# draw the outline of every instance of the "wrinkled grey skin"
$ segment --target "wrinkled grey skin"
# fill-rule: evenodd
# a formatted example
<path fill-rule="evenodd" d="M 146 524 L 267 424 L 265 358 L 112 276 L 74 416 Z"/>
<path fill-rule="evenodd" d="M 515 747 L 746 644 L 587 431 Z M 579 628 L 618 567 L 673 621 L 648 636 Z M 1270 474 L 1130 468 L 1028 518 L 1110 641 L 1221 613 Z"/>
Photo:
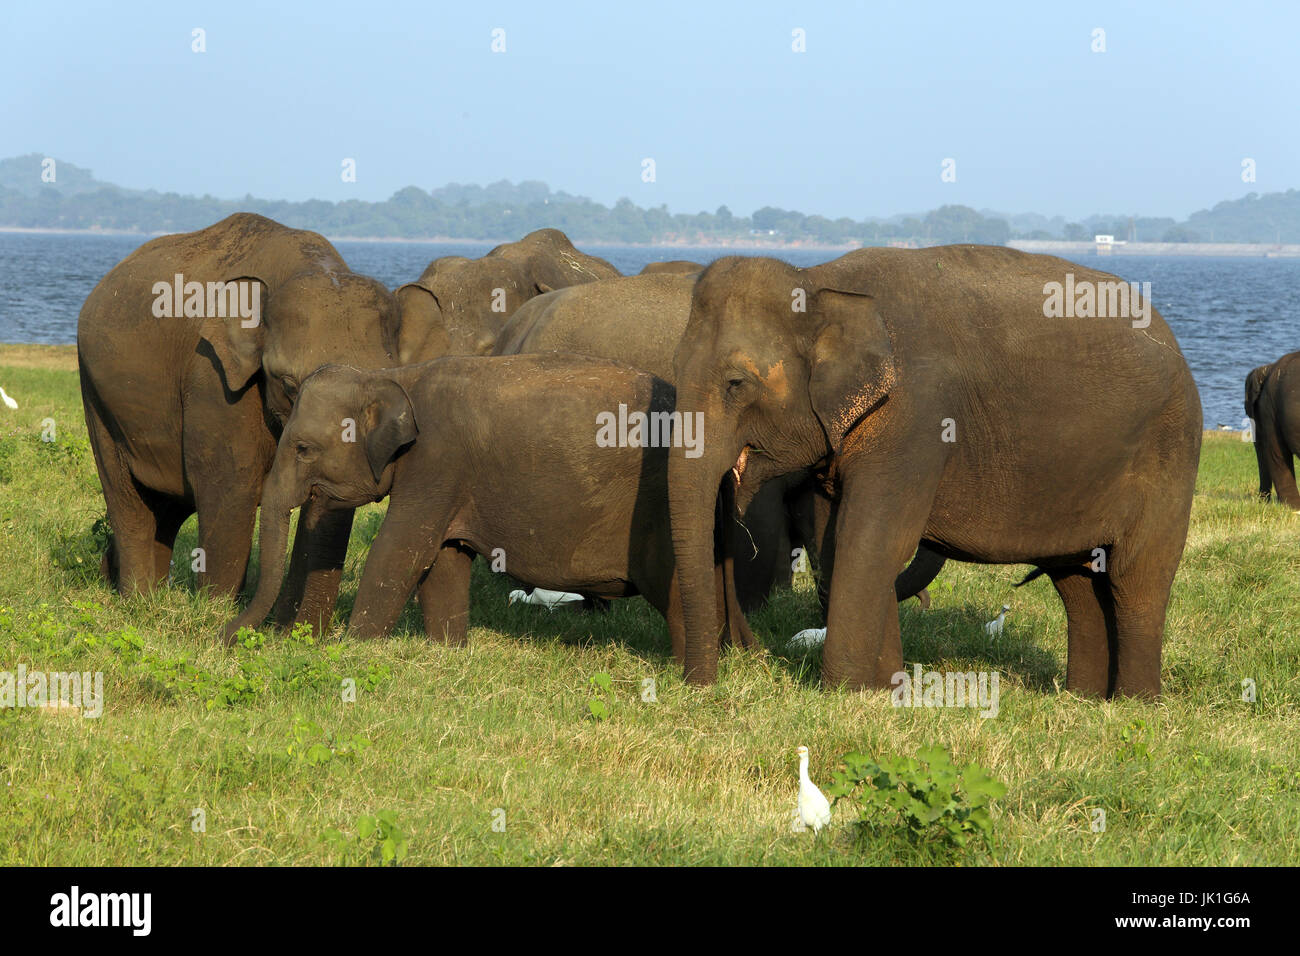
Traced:
<path fill-rule="evenodd" d="M 666 261 L 653 262 L 646 265 L 641 271 L 640 275 L 659 274 L 697 274 L 706 267 L 702 264 L 688 260 L 670 260 Z"/>
<path fill-rule="evenodd" d="M 649 372 L 671 383 L 674 379 L 673 357 L 687 324 L 696 276 L 690 274 L 646 274 L 607 280 L 556 291 L 531 299 L 515 313 L 500 334 L 495 354 L 567 352 L 618 361 Z M 821 572 L 822 590 L 829 588 L 834 548 L 822 546 L 828 539 L 826 529 L 833 516 L 833 500 L 816 488 L 809 472 L 801 471 L 774 477 L 759 490 L 739 520 L 728 514 L 727 531 L 730 553 L 734 556 L 736 587 L 742 609 L 749 614 L 761 607 L 775 588 L 791 586 L 795 547 L 806 548 L 813 566 Z M 908 568 L 898 579 L 900 601 L 914 595 L 927 607 L 930 595 L 924 590 L 943 565 L 943 559 L 928 554 Z"/>
<path fill-rule="evenodd" d="M 125 596 L 149 591 L 167 577 L 177 530 L 196 511 L 203 569 L 198 572 L 199 586 L 224 597 L 237 594 L 245 573 L 257 507 L 283 421 L 288 417 L 299 384 L 320 366 L 342 360 L 379 367 L 393 363 L 398 331 L 397 303 L 391 293 L 375 280 L 353 273 L 332 245 L 317 233 L 292 229 L 261 216 L 241 212 L 199 231 L 154 239 L 133 252 L 98 283 L 81 310 L 78 328 L 78 360 L 86 419 L 113 534 L 103 571 Z M 307 510 L 280 619 L 329 620 L 351 522 L 351 512 L 326 512 L 314 505 Z M 172 283 L 177 272 L 188 282 L 246 281 L 259 284 L 261 323 L 245 329 L 241 317 L 155 316 L 155 282 Z"/>
<path fill-rule="evenodd" d="M 267 613 L 280 586 L 291 511 L 313 495 L 346 509 L 389 496 L 388 512 L 367 558 L 349 626 L 355 637 L 370 638 L 388 634 L 417 586 L 428 635 L 456 643 L 465 641 L 472 555 L 501 549 L 509 575 L 536 586 L 611 599 L 641 593 L 667 620 L 675 654 L 683 660 L 683 635 L 667 516 L 667 452 L 665 448 L 601 447 L 597 442 L 596 416 L 625 404 L 632 410 L 672 410 L 672 387 L 648 374 L 621 365 L 570 355 L 547 354 L 504 357 L 457 357 L 373 373 L 332 365 L 308 379 L 284 430 L 262 499 L 261 578 L 251 605 L 225 628 L 228 642 L 241 626 L 255 626 Z M 724 617 L 714 636 L 750 646 L 754 640 L 735 602 L 724 554 L 715 541 L 715 586 Z M 345 419 L 356 424 L 350 433 L 339 427 Z"/>
<path fill-rule="evenodd" d="M 479 259 L 451 256 L 433 260 L 417 281 L 399 287 L 395 293 L 401 306 L 402 330 L 398 351 L 401 364 L 413 364 L 445 355 L 490 355 L 504 324 L 521 305 L 538 295 L 560 288 L 621 276 L 617 269 L 604 260 L 578 251 L 561 231 L 552 228 L 534 231 L 517 242 L 499 245 Z"/>
<path fill-rule="evenodd" d="M 1063 600 L 1068 624 L 1067 688 L 1076 693 L 1101 696 L 1159 694 L 1162 637 L 1169 594 L 1186 539 L 1202 434 L 1200 397 L 1173 334 L 1153 307 L 1141 328 L 1129 317 L 1044 320 L 1044 290 L 1049 282 L 1119 283 L 1116 278 L 1064 260 L 995 247 L 961 245 L 915 250 L 865 249 L 805 270 L 768 258 L 727 257 L 711 265 L 695 284 L 691 316 L 675 358 L 678 410 L 706 417 L 704 455 L 670 454 L 670 507 L 686 629 L 686 679 L 703 684 L 717 679 L 717 649 L 709 637 L 717 599 L 708 588 L 711 513 L 719 481 L 730 472 L 742 507 L 765 479 L 830 459 L 840 492 L 822 677 L 829 686 L 888 688 L 903 662 L 894 586 L 896 571 L 919 540 L 942 556 L 983 563 L 1028 563 L 1045 570 Z M 1103 574 L 1089 564 L 1098 547 L 1107 555 Z M 954 424 L 953 441 L 944 440 L 945 421 Z"/>
<path fill-rule="evenodd" d="M 1300 453 L 1300 352 L 1292 352 L 1267 365 L 1256 368 L 1247 377 L 1245 389 L 1245 412 L 1254 422 L 1256 452 L 1259 476 L 1259 497 L 1266 500 L 1275 492 L 1278 501 L 1295 511 L 1300 509 L 1300 498 L 1295 475 L 1294 456 Z"/>

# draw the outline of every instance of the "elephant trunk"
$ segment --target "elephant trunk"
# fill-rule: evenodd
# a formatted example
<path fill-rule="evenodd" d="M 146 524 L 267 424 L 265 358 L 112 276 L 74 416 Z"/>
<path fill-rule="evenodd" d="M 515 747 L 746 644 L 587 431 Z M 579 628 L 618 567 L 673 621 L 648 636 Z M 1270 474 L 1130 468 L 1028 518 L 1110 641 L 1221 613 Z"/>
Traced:
<path fill-rule="evenodd" d="M 744 648 L 755 648 L 758 643 L 750 628 L 741 603 L 735 578 L 735 557 L 731 549 L 731 536 L 727 532 L 727 517 L 736 513 L 734 486 L 730 481 L 724 481 L 718 503 L 718 511 L 715 517 L 715 560 L 718 564 L 722 582 L 721 612 L 724 622 L 723 641 L 734 646 Z"/>
<path fill-rule="evenodd" d="M 719 612 L 714 578 L 715 562 L 715 518 L 720 482 L 731 462 L 724 460 L 723 443 L 715 438 L 701 457 L 690 459 L 676 452 L 669 462 L 669 497 L 671 529 L 682 609 L 685 639 L 684 656 L 685 680 L 695 684 L 707 684 L 716 681 L 719 650 Z M 688 413 L 679 400 L 678 408 Z"/>
<path fill-rule="evenodd" d="M 284 576 L 290 517 L 294 507 L 300 503 L 277 489 L 274 470 L 268 479 L 261 506 L 261 522 L 259 535 L 260 573 L 256 593 L 244 611 L 226 625 L 222 636 L 227 645 L 233 644 L 237 632 L 243 627 L 256 627 L 264 621 L 271 610 L 280 591 Z"/>

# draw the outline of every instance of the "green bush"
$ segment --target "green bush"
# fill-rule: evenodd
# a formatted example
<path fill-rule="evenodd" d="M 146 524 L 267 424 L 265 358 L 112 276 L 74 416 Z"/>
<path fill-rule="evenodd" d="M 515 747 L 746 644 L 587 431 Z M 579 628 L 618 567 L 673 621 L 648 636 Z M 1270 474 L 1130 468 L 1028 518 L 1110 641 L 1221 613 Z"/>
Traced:
<path fill-rule="evenodd" d="M 989 804 L 1006 793 L 1006 786 L 974 763 L 958 769 L 945 749 L 933 745 L 920 749 L 916 758 L 899 756 L 876 759 L 854 751 L 842 757 L 843 767 L 833 772 L 834 782 L 826 791 L 837 806 L 843 800 L 855 802 L 858 817 L 852 822 L 861 837 L 902 828 L 910 840 L 920 843 L 939 843 L 962 848 L 975 836 L 989 846 L 992 827 Z"/>

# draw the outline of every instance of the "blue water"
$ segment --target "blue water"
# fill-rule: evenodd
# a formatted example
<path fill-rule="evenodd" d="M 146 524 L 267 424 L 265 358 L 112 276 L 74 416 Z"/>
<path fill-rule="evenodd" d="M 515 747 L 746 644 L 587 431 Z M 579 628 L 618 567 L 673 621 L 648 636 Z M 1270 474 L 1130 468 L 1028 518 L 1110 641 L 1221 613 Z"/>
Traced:
<path fill-rule="evenodd" d="M 1154 303 L 1176 333 L 1202 395 L 1206 426 L 1241 425 L 1244 376 L 1254 367 L 1300 348 L 1300 259 L 1153 257 L 1100 257 L 1089 255 L 1076 258 L 1081 264 L 1111 272 L 1129 281 L 1150 282 Z M 0 342 L 73 343 L 81 303 L 99 279 L 143 241 L 135 236 L 0 233 Z M 480 256 L 494 244 L 469 242 L 452 244 L 341 241 L 334 243 L 354 270 L 373 276 L 392 288 L 416 278 L 431 259 L 445 255 Z M 687 258 L 706 263 L 719 256 L 745 250 L 697 249 L 678 247 L 610 247 L 584 244 L 582 249 L 605 258 L 626 274 L 634 274 L 650 261 Z M 838 255 L 825 250 L 782 250 L 778 255 L 795 265 L 808 266 Z"/>

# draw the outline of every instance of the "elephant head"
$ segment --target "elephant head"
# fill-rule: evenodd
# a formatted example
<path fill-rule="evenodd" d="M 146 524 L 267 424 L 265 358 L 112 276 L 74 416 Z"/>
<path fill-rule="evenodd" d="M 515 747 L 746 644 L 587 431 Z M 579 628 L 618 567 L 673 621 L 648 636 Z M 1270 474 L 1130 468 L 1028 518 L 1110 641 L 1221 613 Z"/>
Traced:
<path fill-rule="evenodd" d="M 498 246 L 477 260 L 453 255 L 433 260 L 417 281 L 400 287 L 396 292 L 401 308 L 400 364 L 415 364 L 445 355 L 490 355 L 507 320 L 522 304 L 536 296 L 559 288 L 621 276 L 617 269 L 602 259 L 579 252 L 559 229 L 540 229 L 530 233 L 519 241 Z"/>
<path fill-rule="evenodd" d="M 508 317 L 527 300 L 552 288 L 530 277 L 514 262 L 487 259 L 471 260 L 460 257 L 444 257 L 433 262 L 417 281 L 399 287 L 396 293 L 401 312 L 401 329 L 398 353 L 402 364 L 415 364 L 445 355 L 485 355 L 491 353 L 498 334 Z"/>
<path fill-rule="evenodd" d="M 261 501 L 262 519 L 259 544 L 261 567 L 257 590 L 247 609 L 227 626 L 225 637 L 229 642 L 241 626 L 257 626 L 268 614 L 282 586 L 290 513 L 317 495 L 334 507 L 351 509 L 383 498 L 390 491 L 394 458 L 417 437 L 418 429 L 411 400 L 400 384 L 385 374 L 329 365 L 310 375 L 304 382 L 280 438 L 273 465 L 265 480 Z"/>
<path fill-rule="evenodd" d="M 712 622 L 717 620 L 711 576 L 714 504 L 720 484 L 729 472 L 736 485 L 736 504 L 743 510 L 764 480 L 813 465 L 840 451 L 853 427 L 886 400 L 898 374 L 891 336 L 871 296 L 860 289 L 838 287 L 835 276 L 823 267 L 797 269 L 774 259 L 730 257 L 717 261 L 702 274 L 695 287 L 689 322 L 674 357 L 678 411 L 703 425 L 703 450 L 693 458 L 674 448 L 669 469 L 670 513 L 686 634 L 686 678 L 695 683 L 708 683 L 716 678 L 718 644 Z"/>
<path fill-rule="evenodd" d="M 1258 419 L 1256 408 L 1257 403 L 1265 382 L 1274 365 L 1270 364 L 1255 368 L 1248 374 L 1245 384 L 1245 399 L 1244 406 L 1246 415 L 1254 420 Z"/>
<path fill-rule="evenodd" d="M 226 316 L 205 318 L 202 338 L 210 345 L 230 392 L 240 392 L 261 371 L 265 373 L 265 406 L 281 425 L 287 420 L 302 383 L 319 367 L 344 362 L 363 367 L 380 368 L 395 365 L 399 315 L 396 299 L 380 282 L 355 273 L 320 270 L 300 273 L 276 284 L 253 273 L 230 277 L 225 285 L 252 284 L 261 311 L 248 318 L 243 310 L 222 310 Z"/>

